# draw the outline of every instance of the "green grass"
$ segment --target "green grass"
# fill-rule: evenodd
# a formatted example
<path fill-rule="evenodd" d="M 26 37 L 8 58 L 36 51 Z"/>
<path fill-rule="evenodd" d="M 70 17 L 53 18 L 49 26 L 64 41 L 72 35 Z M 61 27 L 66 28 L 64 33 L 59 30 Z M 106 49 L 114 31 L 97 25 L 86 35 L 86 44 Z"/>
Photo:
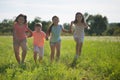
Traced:
<path fill-rule="evenodd" d="M 120 37 L 87 37 L 86 35 L 84 42 L 82 50 L 82 54 L 78 60 L 76 64 L 77 65 L 71 66 L 75 53 L 75 43 L 73 39 L 73 37 L 62 37 L 61 50 L 60 62 L 53 62 L 51 65 L 50 60 L 50 52 L 49 41 L 46 41 L 45 43 L 45 47 L 43 63 L 39 64 L 35 64 L 33 58 L 33 47 L 32 38 L 29 38 L 28 41 L 28 51 L 24 65 L 19 65 L 16 60 L 14 55 L 13 48 L 12 37 L 8 36 L 0 36 L 0 80 L 120 80 Z"/>

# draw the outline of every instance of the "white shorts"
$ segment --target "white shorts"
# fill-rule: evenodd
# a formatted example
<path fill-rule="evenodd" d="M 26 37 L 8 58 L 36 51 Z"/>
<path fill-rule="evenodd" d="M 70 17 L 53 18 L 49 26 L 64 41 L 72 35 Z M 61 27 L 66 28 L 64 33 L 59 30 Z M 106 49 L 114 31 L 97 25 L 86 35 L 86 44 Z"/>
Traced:
<path fill-rule="evenodd" d="M 84 36 L 78 37 L 79 36 L 74 36 L 74 40 L 79 43 L 83 42 L 81 43 L 83 43 L 84 39 Z"/>
<path fill-rule="evenodd" d="M 37 52 L 42 58 L 44 55 L 44 47 L 42 47 L 34 46 L 34 52 Z"/>

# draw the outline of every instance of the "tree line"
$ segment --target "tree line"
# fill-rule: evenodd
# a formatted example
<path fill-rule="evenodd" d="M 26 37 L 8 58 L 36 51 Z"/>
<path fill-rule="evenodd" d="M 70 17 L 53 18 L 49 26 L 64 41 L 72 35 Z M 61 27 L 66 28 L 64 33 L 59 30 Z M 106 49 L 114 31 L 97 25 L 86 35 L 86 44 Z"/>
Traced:
<path fill-rule="evenodd" d="M 85 31 L 86 35 L 93 36 L 120 36 L 120 23 L 108 23 L 108 20 L 106 16 L 103 16 L 99 14 L 93 15 L 86 13 L 84 13 L 84 16 L 87 22 L 91 29 L 89 30 L 85 29 Z M 13 26 L 14 20 L 10 19 L 4 19 L 4 20 L 0 22 L 0 35 L 11 35 L 12 33 Z M 44 32 L 46 32 L 51 23 L 51 21 L 42 21 L 40 17 L 35 17 L 33 21 L 28 21 L 28 26 L 33 32 L 34 28 L 34 24 L 40 22 L 41 22 L 43 26 L 42 28 Z M 63 24 L 64 28 L 69 30 L 69 27 L 70 23 L 65 23 Z M 64 33 L 64 35 L 70 35 L 72 34 Z"/>

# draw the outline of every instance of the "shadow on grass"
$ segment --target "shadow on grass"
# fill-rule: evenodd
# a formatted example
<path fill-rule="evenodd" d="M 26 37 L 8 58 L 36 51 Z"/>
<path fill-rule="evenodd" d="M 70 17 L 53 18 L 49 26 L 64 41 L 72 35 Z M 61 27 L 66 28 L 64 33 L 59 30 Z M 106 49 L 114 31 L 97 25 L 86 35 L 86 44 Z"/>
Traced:
<path fill-rule="evenodd" d="M 6 73 L 7 68 L 8 69 L 11 69 L 20 68 L 24 70 L 26 69 L 26 64 L 19 64 L 11 63 L 7 63 L 9 64 L 0 65 L 0 72 L 1 74 Z"/>
<path fill-rule="evenodd" d="M 7 68 L 11 68 L 9 67 L 13 64 L 11 63 L 12 64 L 8 63 L 10 64 L 0 65 L 0 73 L 5 73 Z"/>
<path fill-rule="evenodd" d="M 78 65 L 77 59 L 73 59 L 72 63 L 70 65 L 71 68 L 76 68 L 77 63 Z"/>

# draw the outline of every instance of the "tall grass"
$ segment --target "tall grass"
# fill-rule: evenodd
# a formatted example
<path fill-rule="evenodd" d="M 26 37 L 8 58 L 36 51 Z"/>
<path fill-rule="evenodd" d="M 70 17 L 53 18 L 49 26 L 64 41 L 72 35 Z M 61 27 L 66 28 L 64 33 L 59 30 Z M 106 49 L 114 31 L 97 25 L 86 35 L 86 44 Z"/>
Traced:
<path fill-rule="evenodd" d="M 60 61 L 58 62 L 54 61 L 51 65 L 50 60 L 50 51 L 49 42 L 47 41 L 45 41 L 45 45 L 44 58 L 42 63 L 40 64 L 35 64 L 33 58 L 33 49 L 32 38 L 29 38 L 28 41 L 28 50 L 26 58 L 25 63 L 24 65 L 19 65 L 15 59 L 13 48 L 12 37 L 8 36 L 0 36 L 0 80 L 120 80 L 120 37 L 87 37 L 86 35 L 82 50 L 82 53 L 79 59 L 77 60 L 76 65 L 72 66 L 70 65 L 72 64 L 75 53 L 75 43 L 72 37 L 62 37 L 61 48 L 61 52 Z"/>

